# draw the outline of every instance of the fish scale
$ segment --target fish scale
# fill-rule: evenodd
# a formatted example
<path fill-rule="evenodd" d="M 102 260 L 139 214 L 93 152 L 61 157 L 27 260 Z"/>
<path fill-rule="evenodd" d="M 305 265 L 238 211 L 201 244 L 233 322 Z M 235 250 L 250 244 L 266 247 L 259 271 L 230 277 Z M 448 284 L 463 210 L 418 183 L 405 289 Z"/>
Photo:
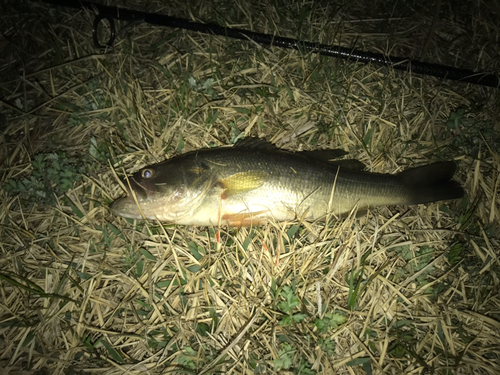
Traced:
<path fill-rule="evenodd" d="M 111 205 L 111 210 L 115 215 L 136 219 L 148 219 L 171 223 L 199 226 L 225 225 L 232 226 L 260 225 L 270 220 L 281 221 L 303 219 L 311 221 L 324 219 L 328 215 L 342 216 L 355 208 L 362 210 L 383 205 L 411 205 L 460 198 L 464 193 L 462 187 L 452 179 L 457 165 L 451 160 L 410 169 L 397 174 L 378 174 L 361 171 L 361 163 L 350 160 L 329 160 L 331 156 L 345 154 L 338 150 L 320 150 L 312 152 L 291 152 L 279 149 L 263 140 L 251 138 L 238 142 L 232 147 L 221 147 L 194 151 L 142 169 L 129 178 L 130 187 L 127 196 L 118 199 Z"/>

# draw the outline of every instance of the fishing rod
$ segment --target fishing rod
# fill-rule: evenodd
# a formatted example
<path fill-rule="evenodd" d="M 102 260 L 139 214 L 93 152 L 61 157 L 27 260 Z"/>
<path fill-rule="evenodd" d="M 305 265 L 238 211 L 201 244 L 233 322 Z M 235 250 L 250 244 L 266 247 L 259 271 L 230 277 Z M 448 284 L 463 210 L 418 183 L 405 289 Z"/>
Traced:
<path fill-rule="evenodd" d="M 341 59 L 390 67 L 394 69 L 418 74 L 486 86 L 500 88 L 500 77 L 495 74 L 480 72 L 425 62 L 343 47 L 303 41 L 267 34 L 254 32 L 238 28 L 225 27 L 215 24 L 195 22 L 188 20 L 155 13 L 149 13 L 122 8 L 101 5 L 89 1 L 71 0 L 40 0 L 45 3 L 79 9 L 87 8 L 95 11 L 96 15 L 94 21 L 92 34 L 94 45 L 99 49 L 112 46 L 115 40 L 123 31 L 136 24 L 145 23 L 156 26 L 163 26 L 184 29 L 202 33 L 223 36 L 246 41 L 250 40 L 262 45 L 279 47 L 320 54 Z M 102 44 L 98 35 L 98 26 L 104 20 L 108 21 L 110 29 L 110 35 L 108 40 Z M 114 19 L 130 23 L 117 32 Z"/>

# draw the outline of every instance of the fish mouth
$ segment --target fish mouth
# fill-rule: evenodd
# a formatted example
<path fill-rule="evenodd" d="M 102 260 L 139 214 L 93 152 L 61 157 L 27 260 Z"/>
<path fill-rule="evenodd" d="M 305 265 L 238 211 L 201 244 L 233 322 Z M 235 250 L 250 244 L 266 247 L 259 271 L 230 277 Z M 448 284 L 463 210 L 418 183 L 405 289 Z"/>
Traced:
<path fill-rule="evenodd" d="M 143 217 L 136 202 L 134 200 L 132 196 L 128 196 L 119 198 L 113 202 L 110 206 L 110 210 L 112 214 L 126 218 L 133 219 L 142 219 Z"/>
<path fill-rule="evenodd" d="M 135 201 L 133 197 L 132 190 L 136 196 L 138 201 L 147 200 L 149 196 L 148 191 L 148 189 L 141 184 L 136 181 L 133 177 L 130 178 L 122 180 L 123 185 L 124 185 L 126 190 L 127 196 L 128 197 Z"/>
<path fill-rule="evenodd" d="M 144 201 L 148 199 L 148 191 L 140 184 L 132 178 L 127 179 L 122 181 L 126 191 L 126 196 L 118 198 L 110 205 L 110 209 L 112 214 L 123 217 L 133 219 L 143 219 L 144 217 L 139 207 L 141 201 Z"/>

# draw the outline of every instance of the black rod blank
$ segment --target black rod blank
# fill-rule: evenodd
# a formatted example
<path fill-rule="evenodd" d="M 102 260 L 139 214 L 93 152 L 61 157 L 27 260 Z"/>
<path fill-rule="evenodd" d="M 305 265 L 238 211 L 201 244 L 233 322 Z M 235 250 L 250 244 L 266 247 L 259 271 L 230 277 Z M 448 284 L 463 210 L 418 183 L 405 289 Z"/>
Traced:
<path fill-rule="evenodd" d="M 390 67 L 394 69 L 425 75 L 486 86 L 500 88 L 500 76 L 484 72 L 475 72 L 471 70 L 417 61 L 399 57 L 389 56 L 378 53 L 367 52 L 349 48 L 302 41 L 235 28 L 224 27 L 214 24 L 206 24 L 160 14 L 144 12 L 102 5 L 87 1 L 71 0 L 41 0 L 46 3 L 80 9 L 85 8 L 97 10 L 97 15 L 94 23 L 93 38 L 97 47 L 101 47 L 97 35 L 97 27 L 102 19 L 108 19 L 111 29 L 111 36 L 106 44 L 112 46 L 116 35 L 113 19 L 135 23 L 142 22 L 157 26 L 164 26 L 189 30 L 209 34 L 217 35 L 242 40 L 251 40 L 262 45 L 279 47 L 315 53 L 342 59 L 365 63 L 371 63 Z"/>

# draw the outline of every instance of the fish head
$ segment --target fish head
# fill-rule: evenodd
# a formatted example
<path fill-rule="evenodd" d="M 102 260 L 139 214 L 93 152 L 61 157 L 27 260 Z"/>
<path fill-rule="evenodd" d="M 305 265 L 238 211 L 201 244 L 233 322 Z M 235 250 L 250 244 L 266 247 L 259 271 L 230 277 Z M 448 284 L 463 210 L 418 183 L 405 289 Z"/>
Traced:
<path fill-rule="evenodd" d="M 145 167 L 123 181 L 127 195 L 114 201 L 110 208 L 112 213 L 125 218 L 159 220 L 165 222 L 176 222 L 190 214 L 198 207 L 210 184 L 210 175 L 207 169 L 202 166 L 184 165 L 180 163 L 173 163 L 168 161 L 156 165 Z"/>

